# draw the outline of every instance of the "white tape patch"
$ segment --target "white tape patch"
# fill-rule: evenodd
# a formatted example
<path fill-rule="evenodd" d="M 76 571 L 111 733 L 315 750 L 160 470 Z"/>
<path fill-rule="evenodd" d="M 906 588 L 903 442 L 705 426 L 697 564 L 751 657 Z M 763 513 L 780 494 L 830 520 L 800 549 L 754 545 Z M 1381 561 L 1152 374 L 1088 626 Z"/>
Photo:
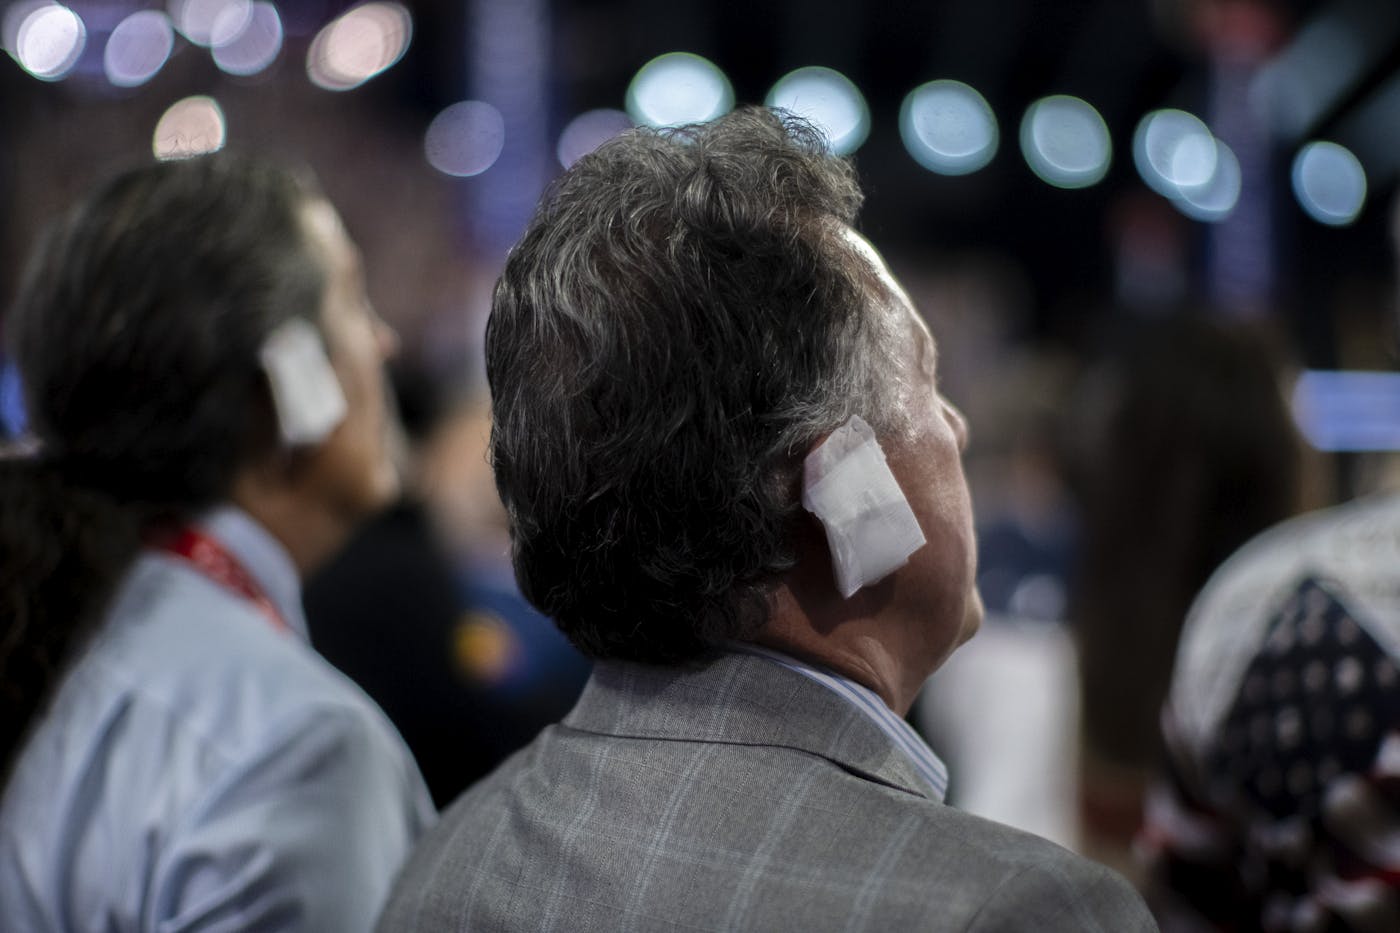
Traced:
<path fill-rule="evenodd" d="M 269 381 L 283 442 L 288 445 L 316 444 L 325 439 L 344 418 L 347 412 L 346 401 L 319 334 L 309 322 L 301 318 L 293 318 L 280 325 L 269 334 L 260 350 L 260 361 Z"/>
<path fill-rule="evenodd" d="M 817 517 L 825 528 L 838 589 L 847 599 L 863 586 L 872 585 L 907 563 L 909 556 L 926 542 L 925 538 L 870 426 L 856 414 L 804 458 L 803 506 Z"/>

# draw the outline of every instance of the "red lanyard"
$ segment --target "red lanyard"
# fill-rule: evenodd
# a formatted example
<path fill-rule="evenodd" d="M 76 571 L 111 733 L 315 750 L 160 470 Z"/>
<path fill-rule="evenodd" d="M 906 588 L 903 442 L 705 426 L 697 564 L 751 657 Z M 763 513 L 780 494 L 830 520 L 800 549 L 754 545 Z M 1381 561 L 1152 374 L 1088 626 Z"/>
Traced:
<path fill-rule="evenodd" d="M 167 536 L 162 536 L 152 542 L 153 546 L 164 553 L 182 559 L 207 578 L 241 596 L 254 604 L 277 630 L 289 633 L 290 627 L 277 608 L 242 564 L 216 539 L 192 527 L 186 526 Z"/>

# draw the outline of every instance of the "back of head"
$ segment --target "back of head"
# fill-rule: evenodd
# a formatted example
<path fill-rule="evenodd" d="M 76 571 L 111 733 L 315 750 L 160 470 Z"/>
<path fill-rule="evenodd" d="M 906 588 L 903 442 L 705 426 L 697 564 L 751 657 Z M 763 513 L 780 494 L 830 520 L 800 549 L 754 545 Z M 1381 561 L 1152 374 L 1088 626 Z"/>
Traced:
<path fill-rule="evenodd" d="M 294 175 L 259 162 L 221 155 L 188 161 L 154 164 L 124 173 L 101 186 L 51 228 L 37 247 L 5 328 L 20 375 L 37 453 L 0 459 L 0 683 L 5 686 L 0 718 L 0 762 L 16 753 L 24 733 L 87 629 L 95 622 L 151 524 L 186 517 L 228 495 L 237 468 L 272 451 L 278 439 L 269 394 L 259 366 L 258 349 L 272 327 L 294 315 L 316 318 L 325 274 L 308 251 L 300 217 L 314 191 Z"/>
<path fill-rule="evenodd" d="M 818 132 L 791 117 L 752 107 L 699 127 L 628 132 L 580 160 L 552 188 L 512 254 L 497 288 L 487 332 L 487 369 L 493 400 L 492 464 L 511 525 L 516 572 L 525 595 L 590 656 L 681 662 L 713 643 L 751 633 L 767 619 L 767 587 L 794 563 L 793 535 L 801 459 L 812 442 L 857 411 L 877 420 L 881 342 L 880 325 L 866 312 L 868 283 L 840 237 L 862 200 L 850 164 L 831 156 Z"/>
<path fill-rule="evenodd" d="M 323 272 L 308 254 L 298 212 L 312 193 L 298 178 L 260 162 L 222 155 L 143 167 L 108 182 L 54 227 L 38 250 L 7 323 L 32 428 L 46 458 L 83 483 L 125 499 L 189 510 L 215 501 L 226 493 L 234 470 L 257 452 L 270 450 L 276 438 L 258 360 L 258 349 L 271 328 L 292 315 L 317 316 Z"/>

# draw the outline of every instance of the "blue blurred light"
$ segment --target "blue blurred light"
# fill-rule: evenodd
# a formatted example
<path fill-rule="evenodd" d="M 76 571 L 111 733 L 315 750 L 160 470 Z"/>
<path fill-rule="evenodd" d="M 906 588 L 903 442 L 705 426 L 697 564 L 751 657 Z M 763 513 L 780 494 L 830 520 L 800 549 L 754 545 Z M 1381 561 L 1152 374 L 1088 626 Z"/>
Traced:
<path fill-rule="evenodd" d="M 1316 141 L 1303 146 L 1295 158 L 1292 169 L 1293 188 L 1301 206 L 1314 219 L 1326 225 L 1341 226 L 1354 222 L 1364 206 L 1367 193 L 1367 178 L 1361 163 L 1347 148 L 1332 142 Z"/>
<path fill-rule="evenodd" d="M 1153 190 L 1170 198 L 1178 197 L 1183 188 L 1197 187 L 1207 184 L 1215 173 L 1218 150 L 1212 133 L 1199 118 L 1180 110 L 1166 109 L 1149 113 L 1139 123 L 1134 135 L 1134 160 L 1142 178 Z"/>
<path fill-rule="evenodd" d="M 768 93 L 766 102 L 769 106 L 783 108 L 808 120 L 824 133 L 832 151 L 839 155 L 850 155 L 868 138 L 870 127 L 870 112 L 864 97 L 854 83 L 842 73 L 826 67 L 811 66 L 798 69 L 779 79 Z"/>
<path fill-rule="evenodd" d="M 561 134 L 556 150 L 557 157 L 561 165 L 566 168 L 608 140 L 633 126 L 632 120 L 622 111 L 604 108 L 587 111 L 571 120 Z"/>
<path fill-rule="evenodd" d="M 734 105 L 733 91 L 728 79 L 718 67 L 703 57 L 688 52 L 672 52 L 654 58 L 640 69 L 634 77 L 626 93 L 626 111 L 636 123 L 657 127 L 675 126 L 712 120 L 728 112 Z"/>
<path fill-rule="evenodd" d="M 982 168 L 994 157 L 999 141 L 999 132 L 994 114 L 984 98 L 969 85 L 953 80 L 936 80 L 924 84 L 909 93 L 902 102 L 899 125 L 902 138 L 910 154 L 924 167 L 939 174 L 958 175 L 970 173 Z"/>
<path fill-rule="evenodd" d="M 505 121 L 500 111 L 489 103 L 478 101 L 462 101 L 449 106 L 437 115 L 427 129 L 424 143 L 425 155 L 432 166 L 443 173 L 458 177 L 469 177 L 481 174 L 495 164 L 505 144 Z"/>
<path fill-rule="evenodd" d="M 1034 173 L 1048 183 L 1062 188 L 1081 188 L 1090 186 L 1102 180 L 1109 168 L 1112 151 L 1111 139 L 1105 122 L 1094 107 L 1080 98 L 1064 95 L 1045 97 L 1031 105 L 1021 122 L 1020 141 L 1024 156 Z"/>
<path fill-rule="evenodd" d="M 113 29 L 104 48 L 103 59 L 104 72 L 111 83 L 119 87 L 135 87 L 147 82 L 164 66 L 174 48 L 174 31 L 168 16 L 164 12 L 153 10 L 140 10 L 126 17 Z"/>
<path fill-rule="evenodd" d="M 1385 372 L 1307 370 L 1302 373 L 1294 387 L 1292 409 L 1296 424 L 1310 445 L 1321 451 L 1379 451 L 1400 450 L 1400 374 Z"/>
<path fill-rule="evenodd" d="M 1212 222 L 1222 221 L 1232 213 L 1239 200 L 1242 189 L 1242 174 L 1237 157 L 1229 147 L 1219 140 L 1215 140 L 1214 171 L 1203 184 L 1182 186 L 1172 203 L 1185 215 L 1199 221 Z"/>
<path fill-rule="evenodd" d="M 283 46 L 284 30 L 281 18 L 275 6 L 268 2 L 257 2 L 252 5 L 250 16 L 239 33 L 214 46 L 212 56 L 219 68 L 226 73 L 238 76 L 250 76 L 263 71 L 275 61 Z M 220 33 L 224 19 L 215 30 Z"/>

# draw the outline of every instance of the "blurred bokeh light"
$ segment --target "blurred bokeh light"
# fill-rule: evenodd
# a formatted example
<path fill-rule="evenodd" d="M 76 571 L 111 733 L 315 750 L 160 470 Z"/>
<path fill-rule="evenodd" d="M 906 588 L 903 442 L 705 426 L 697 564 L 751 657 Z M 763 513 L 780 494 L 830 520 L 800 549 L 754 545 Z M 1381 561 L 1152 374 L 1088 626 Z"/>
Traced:
<path fill-rule="evenodd" d="M 1309 216 L 1323 224 L 1341 226 L 1352 223 L 1364 207 L 1367 191 L 1367 178 L 1363 167 L 1354 154 L 1340 144 L 1324 141 L 1314 141 L 1304 146 L 1295 157 L 1292 168 L 1292 184 L 1300 205 Z"/>
<path fill-rule="evenodd" d="M 1214 140 L 1215 149 L 1210 176 L 1201 184 L 1181 186 L 1172 202 L 1183 214 L 1194 219 L 1207 222 L 1220 222 L 1231 214 L 1238 203 L 1242 189 L 1242 174 L 1239 162 L 1233 151 L 1221 141 Z"/>
<path fill-rule="evenodd" d="M 1184 111 L 1164 108 L 1148 114 L 1138 123 L 1133 142 L 1134 161 L 1142 178 L 1152 189 L 1169 198 L 1179 198 L 1182 189 L 1200 187 L 1210 182 L 1215 173 L 1218 152 L 1214 136 L 1200 119 Z"/>
<path fill-rule="evenodd" d="M 86 46 L 86 28 L 84 22 L 73 10 L 56 3 L 41 4 L 28 11 L 18 26 L 14 42 L 14 54 L 20 65 L 33 76 L 42 80 L 55 81 L 66 77 L 76 64 Z"/>
<path fill-rule="evenodd" d="M 965 83 L 945 79 L 925 83 L 906 96 L 901 107 L 899 124 L 901 136 L 908 151 L 925 168 L 944 175 L 963 175 L 984 167 L 995 155 L 999 140 L 999 133 L 994 113 L 982 95 Z"/>
<path fill-rule="evenodd" d="M 158 159 L 179 159 L 209 153 L 223 148 L 226 140 L 226 124 L 222 110 L 215 100 L 207 96 L 198 95 L 182 99 L 167 109 L 158 122 L 154 135 L 153 152 Z"/>
<path fill-rule="evenodd" d="M 489 169 L 499 157 L 505 142 L 505 121 L 500 111 L 489 103 L 478 101 L 462 101 L 448 106 L 433 119 L 425 134 L 424 149 L 427 160 L 436 169 L 446 174 L 459 177 L 475 176 Z"/>
<path fill-rule="evenodd" d="M 406 7 L 394 2 L 371 2 L 351 9 L 325 26 L 314 38 L 308 51 L 306 72 L 314 84 L 327 90 L 342 91 L 357 87 L 397 63 L 408 48 L 412 32 L 412 18 Z"/>
<path fill-rule="evenodd" d="M 192 43 L 201 46 L 217 46 L 232 40 L 245 28 L 252 15 L 252 3 L 248 0 L 169 0 L 168 11 L 176 29 Z"/>
<path fill-rule="evenodd" d="M 784 108 L 809 120 L 824 133 L 833 152 L 839 155 L 847 155 L 856 151 L 869 135 L 871 123 L 869 108 L 863 95 L 854 83 L 842 73 L 826 67 L 811 66 L 798 69 L 779 79 L 768 93 L 765 101 L 769 106 Z"/>
<path fill-rule="evenodd" d="M 569 122 L 561 134 L 556 151 L 557 158 L 562 166 L 567 168 L 580 158 L 595 149 L 604 142 L 633 126 L 632 120 L 623 111 L 604 108 L 582 113 Z"/>
<path fill-rule="evenodd" d="M 226 42 L 215 46 L 212 52 L 212 57 L 220 69 L 229 74 L 241 76 L 250 76 L 263 71 L 275 61 L 283 46 L 284 34 L 282 22 L 275 6 L 267 2 L 252 3 L 251 13 L 241 32 Z"/>
<path fill-rule="evenodd" d="M 654 58 L 640 69 L 632 80 L 626 94 L 626 111 L 636 123 L 656 127 L 675 126 L 712 120 L 728 112 L 734 106 L 734 94 L 729 80 L 717 66 L 701 56 L 686 52 L 672 52 Z"/>
<path fill-rule="evenodd" d="M 145 83 L 157 74 L 169 58 L 174 46 L 174 31 L 170 20 L 165 13 L 155 10 L 142 10 L 130 14 L 113 29 L 104 48 L 103 59 L 104 74 L 112 84 L 121 87 L 134 87 Z"/>
<path fill-rule="evenodd" d="M 1065 95 L 1057 95 L 1039 99 L 1025 112 L 1020 129 L 1020 144 L 1028 164 L 1038 177 L 1052 185 L 1064 188 L 1083 188 L 1095 184 L 1104 178 L 1111 161 L 1112 145 L 1108 127 L 1094 106 L 1079 98 Z"/>

